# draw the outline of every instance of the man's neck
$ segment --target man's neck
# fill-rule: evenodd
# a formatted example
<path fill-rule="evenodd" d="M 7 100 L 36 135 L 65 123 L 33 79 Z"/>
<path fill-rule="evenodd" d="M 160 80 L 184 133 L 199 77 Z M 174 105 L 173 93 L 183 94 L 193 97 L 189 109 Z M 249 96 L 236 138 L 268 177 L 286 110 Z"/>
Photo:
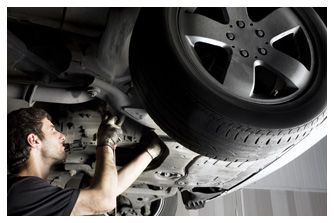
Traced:
<path fill-rule="evenodd" d="M 38 157 L 30 156 L 27 164 L 26 168 L 22 169 L 18 174 L 18 175 L 23 176 L 34 176 L 39 177 L 43 179 L 46 179 L 49 173 L 52 164 L 51 162 L 47 162 L 40 160 L 40 157 Z"/>

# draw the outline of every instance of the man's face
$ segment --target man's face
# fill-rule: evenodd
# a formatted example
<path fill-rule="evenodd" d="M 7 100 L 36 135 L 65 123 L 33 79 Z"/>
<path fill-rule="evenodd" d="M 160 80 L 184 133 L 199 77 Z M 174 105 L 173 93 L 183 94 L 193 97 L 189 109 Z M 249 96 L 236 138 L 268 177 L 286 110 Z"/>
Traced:
<path fill-rule="evenodd" d="M 42 121 L 42 131 L 44 135 L 44 139 L 42 141 L 42 154 L 44 158 L 53 160 L 53 162 L 56 162 L 61 161 L 65 159 L 65 149 L 64 145 L 65 137 L 62 133 L 57 131 L 52 123 L 46 118 L 45 117 Z"/>

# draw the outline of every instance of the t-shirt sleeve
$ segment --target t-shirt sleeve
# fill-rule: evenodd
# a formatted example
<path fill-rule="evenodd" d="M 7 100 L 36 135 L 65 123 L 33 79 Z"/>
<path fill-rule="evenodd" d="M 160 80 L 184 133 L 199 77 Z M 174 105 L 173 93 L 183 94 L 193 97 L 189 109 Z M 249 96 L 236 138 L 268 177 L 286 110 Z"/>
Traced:
<path fill-rule="evenodd" d="M 80 191 L 77 189 L 69 189 L 71 188 L 64 189 L 51 185 L 46 181 L 37 177 L 30 177 L 16 183 L 11 189 L 7 195 L 8 205 L 7 207 L 8 215 L 51 215 L 55 216 L 56 215 L 70 215 L 78 197 Z"/>

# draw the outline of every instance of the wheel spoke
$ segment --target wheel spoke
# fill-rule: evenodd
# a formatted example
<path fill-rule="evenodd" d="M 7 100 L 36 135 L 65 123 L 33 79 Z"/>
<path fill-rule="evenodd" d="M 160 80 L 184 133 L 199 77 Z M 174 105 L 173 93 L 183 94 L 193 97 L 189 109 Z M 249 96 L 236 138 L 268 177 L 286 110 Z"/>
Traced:
<path fill-rule="evenodd" d="M 310 73 L 302 63 L 295 59 L 285 54 L 280 51 L 273 48 L 263 61 L 265 66 L 269 68 L 274 71 L 274 72 L 283 76 L 289 80 L 299 89 L 305 86 L 311 75 Z"/>
<path fill-rule="evenodd" d="M 230 24 L 231 22 L 234 23 L 236 21 L 248 21 L 249 19 L 248 13 L 247 12 L 247 8 L 243 7 L 227 7 L 226 9 L 230 20 Z"/>
<path fill-rule="evenodd" d="M 183 33 L 184 36 L 190 36 L 203 37 L 207 39 L 210 39 L 222 42 L 222 43 L 229 44 L 230 42 L 231 41 L 227 39 L 226 35 L 227 34 L 223 31 L 226 30 L 226 25 L 223 24 L 202 15 L 198 14 L 182 13 L 179 15 L 183 18 L 179 19 L 181 20 L 181 29 Z"/>
<path fill-rule="evenodd" d="M 198 7 L 185 7 L 181 10 L 183 10 L 183 13 L 192 13 L 190 14 L 194 13 L 197 8 Z"/>
<path fill-rule="evenodd" d="M 254 70 L 252 65 L 243 63 L 236 61 L 237 58 L 232 58 L 230 65 L 225 76 L 225 79 L 223 83 L 223 89 L 228 92 L 234 95 L 245 98 L 249 98 L 251 95 L 253 91 L 255 81 L 254 76 Z"/>
<path fill-rule="evenodd" d="M 224 48 L 228 48 L 228 45 L 226 43 L 222 42 L 216 40 L 203 37 L 197 36 L 186 36 L 186 40 L 187 39 L 189 44 L 193 47 L 194 47 L 194 45 L 198 42 L 207 43 L 207 44 L 216 46 Z"/>
<path fill-rule="evenodd" d="M 280 8 L 267 15 L 265 18 L 258 22 L 257 27 L 262 29 L 265 30 L 266 36 L 270 39 L 277 37 L 274 39 L 278 39 L 291 33 L 295 33 L 298 28 L 299 28 L 300 24 L 299 19 L 292 13 L 290 9 L 286 8 Z"/>

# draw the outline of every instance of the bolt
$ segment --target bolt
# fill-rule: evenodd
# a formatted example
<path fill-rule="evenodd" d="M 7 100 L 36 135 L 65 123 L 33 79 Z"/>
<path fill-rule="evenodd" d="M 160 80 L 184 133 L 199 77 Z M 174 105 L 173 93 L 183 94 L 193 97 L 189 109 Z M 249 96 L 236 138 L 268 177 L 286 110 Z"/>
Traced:
<path fill-rule="evenodd" d="M 266 55 L 267 54 L 267 50 L 264 48 L 258 48 L 258 52 L 263 55 Z"/>
<path fill-rule="evenodd" d="M 248 57 L 249 55 L 248 51 L 244 50 L 240 50 L 240 54 L 244 57 Z"/>
<path fill-rule="evenodd" d="M 234 40 L 235 39 L 235 35 L 233 33 L 227 32 L 229 33 L 226 33 L 227 38 L 230 40 Z"/>
<path fill-rule="evenodd" d="M 101 91 L 99 88 L 91 87 L 87 90 L 87 94 L 88 92 L 89 96 L 94 97 L 96 97 Z"/>
<path fill-rule="evenodd" d="M 264 37 L 265 34 L 264 31 L 260 30 L 256 30 L 255 32 L 258 37 Z"/>
<path fill-rule="evenodd" d="M 77 172 L 77 171 L 72 169 L 72 170 L 69 171 L 70 176 L 74 176 Z"/>
<path fill-rule="evenodd" d="M 239 20 L 239 21 L 236 22 L 236 23 L 239 28 L 244 28 L 245 27 L 245 23 L 244 22 Z"/>

